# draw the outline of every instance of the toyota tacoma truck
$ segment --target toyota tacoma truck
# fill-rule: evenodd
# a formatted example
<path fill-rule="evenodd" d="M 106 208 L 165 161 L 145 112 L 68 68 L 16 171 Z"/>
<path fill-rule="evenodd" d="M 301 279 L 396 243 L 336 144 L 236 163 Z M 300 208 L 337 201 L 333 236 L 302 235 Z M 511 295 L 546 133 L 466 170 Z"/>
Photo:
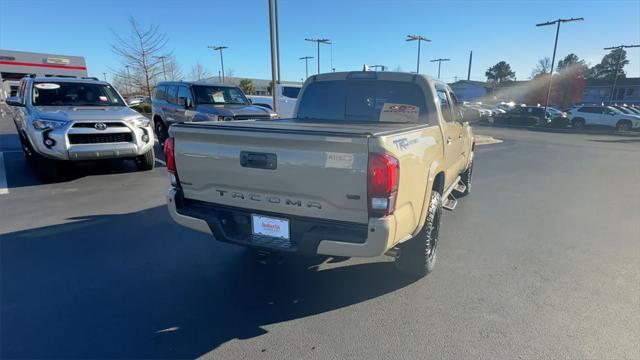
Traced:
<path fill-rule="evenodd" d="M 455 95 L 445 83 L 421 75 L 389 72 L 341 72 L 315 75 L 306 81 L 301 91 L 294 118 L 286 119 L 185 123 L 172 126 L 165 147 L 166 162 L 172 185 L 167 194 L 168 208 L 173 219 L 179 224 L 212 235 L 217 240 L 265 251 L 345 257 L 374 257 L 384 254 L 395 257 L 399 269 L 413 276 L 424 276 L 432 270 L 436 259 L 442 208 L 453 209 L 457 203 L 456 198 L 470 193 L 475 140 L 471 128 L 463 119 Z"/>

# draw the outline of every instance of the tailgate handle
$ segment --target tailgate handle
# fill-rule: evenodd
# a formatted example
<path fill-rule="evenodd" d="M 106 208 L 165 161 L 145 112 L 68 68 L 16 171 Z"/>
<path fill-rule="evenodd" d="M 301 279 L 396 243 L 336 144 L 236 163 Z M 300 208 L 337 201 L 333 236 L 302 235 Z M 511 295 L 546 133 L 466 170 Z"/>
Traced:
<path fill-rule="evenodd" d="M 277 158 L 276 154 L 270 153 L 263 153 L 243 151 L 240 154 L 240 163 L 242 167 L 254 168 L 275 170 L 277 167 Z"/>

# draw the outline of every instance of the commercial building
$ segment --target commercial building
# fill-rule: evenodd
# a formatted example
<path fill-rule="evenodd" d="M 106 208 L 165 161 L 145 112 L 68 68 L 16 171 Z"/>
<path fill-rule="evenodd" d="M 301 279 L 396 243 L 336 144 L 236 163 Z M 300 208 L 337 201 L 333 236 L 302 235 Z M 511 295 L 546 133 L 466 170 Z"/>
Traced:
<path fill-rule="evenodd" d="M 581 96 L 580 103 L 589 104 L 609 103 L 612 87 L 612 80 L 587 80 Z M 613 102 L 621 104 L 623 103 L 630 104 L 640 105 L 640 78 L 618 78 L 616 85 L 615 94 Z"/>
<path fill-rule="evenodd" d="M 244 79 L 251 80 L 255 90 L 253 94 L 249 95 L 269 95 L 271 80 L 263 79 L 246 78 L 236 77 L 230 77 L 226 76 L 225 79 L 225 83 L 229 84 L 233 84 L 239 86 L 240 82 Z M 219 76 L 214 76 L 206 79 L 206 81 L 217 83 L 219 83 L 221 80 Z M 281 81 L 281 84 L 286 85 L 302 85 L 302 82 Z"/>
<path fill-rule="evenodd" d="M 60 55 L 54 54 L 4 50 L 0 49 L 0 91 L 0 99 L 15 95 L 19 84 L 19 80 L 26 75 L 33 74 L 40 76 L 87 77 L 87 71 L 85 58 L 78 56 Z"/>

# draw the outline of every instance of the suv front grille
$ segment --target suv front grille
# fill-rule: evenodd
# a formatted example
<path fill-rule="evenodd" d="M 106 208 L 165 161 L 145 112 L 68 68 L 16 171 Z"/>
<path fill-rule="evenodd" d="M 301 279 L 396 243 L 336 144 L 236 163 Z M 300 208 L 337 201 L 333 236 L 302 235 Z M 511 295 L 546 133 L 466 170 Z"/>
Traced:
<path fill-rule="evenodd" d="M 257 119 L 262 120 L 266 119 L 270 119 L 270 116 L 268 115 L 236 115 L 235 117 L 234 115 L 234 120 L 240 120 Z"/>
<path fill-rule="evenodd" d="M 94 128 L 94 125 L 98 122 L 83 122 L 81 123 L 76 123 L 72 126 L 75 128 Z M 105 125 L 109 128 L 122 127 L 126 127 L 125 123 L 119 122 L 104 122 Z"/>
<path fill-rule="evenodd" d="M 131 133 L 112 133 L 108 134 L 68 134 L 70 144 L 92 144 L 109 143 L 113 143 L 132 142 L 133 138 Z"/>

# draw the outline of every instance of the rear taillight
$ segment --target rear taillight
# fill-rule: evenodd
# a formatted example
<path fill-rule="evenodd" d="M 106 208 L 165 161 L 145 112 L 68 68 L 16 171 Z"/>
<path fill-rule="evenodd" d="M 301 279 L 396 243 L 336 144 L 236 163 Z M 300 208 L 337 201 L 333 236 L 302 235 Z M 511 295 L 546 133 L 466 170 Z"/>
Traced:
<path fill-rule="evenodd" d="M 175 139 L 172 137 L 170 137 L 164 141 L 164 150 L 166 166 L 168 172 L 169 172 L 171 184 L 174 186 L 179 186 L 179 182 L 175 160 Z"/>
<path fill-rule="evenodd" d="M 395 208 L 399 179 L 399 163 L 397 159 L 387 154 L 374 154 L 369 155 L 368 184 L 368 201 L 369 215 L 376 217 L 393 214 Z"/>

